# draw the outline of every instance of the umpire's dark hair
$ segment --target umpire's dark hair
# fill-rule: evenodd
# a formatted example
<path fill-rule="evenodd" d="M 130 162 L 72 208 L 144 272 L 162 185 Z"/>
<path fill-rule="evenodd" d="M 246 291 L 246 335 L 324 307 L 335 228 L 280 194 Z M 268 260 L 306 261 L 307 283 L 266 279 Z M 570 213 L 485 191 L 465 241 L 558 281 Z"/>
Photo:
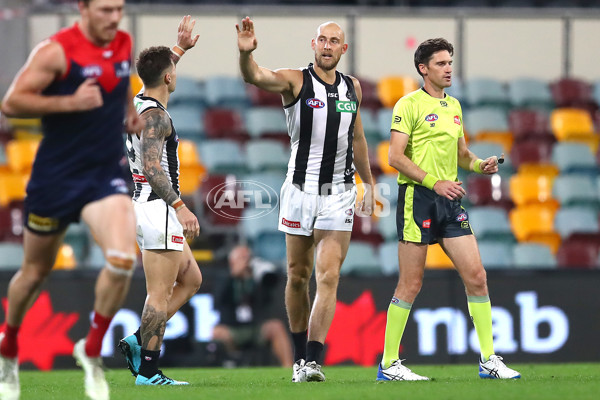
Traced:
<path fill-rule="evenodd" d="M 416 68 L 419 75 L 423 76 L 419 69 L 419 64 L 428 64 L 432 57 L 434 53 L 440 51 L 447 50 L 452 57 L 454 49 L 453 45 L 443 38 L 435 38 L 433 39 L 429 39 L 421 43 L 416 50 L 414 56 L 414 63 Z"/>
<path fill-rule="evenodd" d="M 173 65 L 171 49 L 165 46 L 154 46 L 143 50 L 139 55 L 136 64 L 137 72 L 146 88 L 153 88 L 161 85 L 163 81 L 163 77 L 165 70 Z"/>

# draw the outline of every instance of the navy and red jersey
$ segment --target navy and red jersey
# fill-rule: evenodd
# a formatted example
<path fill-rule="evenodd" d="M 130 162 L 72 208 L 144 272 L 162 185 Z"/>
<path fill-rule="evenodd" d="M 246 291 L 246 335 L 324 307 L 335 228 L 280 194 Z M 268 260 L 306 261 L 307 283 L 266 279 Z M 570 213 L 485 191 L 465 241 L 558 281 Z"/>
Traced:
<path fill-rule="evenodd" d="M 54 81 L 43 91 L 43 95 L 71 95 L 88 78 L 95 78 L 101 89 L 103 100 L 103 106 L 89 111 L 46 115 L 42 119 L 42 127 L 44 136 L 34 163 L 28 194 L 31 195 L 43 188 L 63 189 L 70 190 L 82 180 L 94 180 L 99 175 L 103 174 L 102 170 L 119 164 L 124 155 L 123 140 L 125 114 L 128 94 L 132 47 L 132 40 L 128 33 L 119 30 L 113 41 L 105 47 L 100 47 L 87 40 L 77 24 L 61 30 L 49 39 L 63 46 L 67 64 L 66 73 Z"/>

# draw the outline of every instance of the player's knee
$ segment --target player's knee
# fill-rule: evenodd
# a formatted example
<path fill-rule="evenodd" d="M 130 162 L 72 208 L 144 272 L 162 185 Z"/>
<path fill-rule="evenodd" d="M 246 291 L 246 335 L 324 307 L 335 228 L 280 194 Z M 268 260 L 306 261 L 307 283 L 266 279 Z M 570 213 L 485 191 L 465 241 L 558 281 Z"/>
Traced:
<path fill-rule="evenodd" d="M 465 278 L 465 285 L 468 285 L 471 290 L 479 290 L 485 288 L 487 285 L 487 276 L 486 272 L 484 268 L 481 268 L 471 273 Z"/>
<path fill-rule="evenodd" d="M 226 326 L 222 325 L 216 325 L 213 329 L 213 339 L 219 341 L 226 341 L 229 339 L 230 335 L 229 329 Z"/>
<path fill-rule="evenodd" d="M 422 277 L 417 276 L 410 278 L 401 280 L 398 286 L 406 293 L 409 297 L 414 298 L 418 295 L 422 287 Z"/>
<path fill-rule="evenodd" d="M 336 288 L 338 284 L 340 275 L 339 270 L 335 269 L 329 269 L 322 272 L 317 275 L 317 286 L 325 287 Z"/>
<path fill-rule="evenodd" d="M 310 276 L 306 276 L 305 274 L 296 274 L 288 273 L 287 285 L 292 289 L 292 290 L 297 291 L 305 290 L 308 286 Z"/>
<path fill-rule="evenodd" d="M 130 276 L 133 274 L 135 263 L 136 258 L 134 254 L 130 253 L 126 253 L 121 251 L 112 249 L 108 249 L 106 252 L 106 260 L 107 262 L 105 267 L 112 273 L 117 275 Z"/>

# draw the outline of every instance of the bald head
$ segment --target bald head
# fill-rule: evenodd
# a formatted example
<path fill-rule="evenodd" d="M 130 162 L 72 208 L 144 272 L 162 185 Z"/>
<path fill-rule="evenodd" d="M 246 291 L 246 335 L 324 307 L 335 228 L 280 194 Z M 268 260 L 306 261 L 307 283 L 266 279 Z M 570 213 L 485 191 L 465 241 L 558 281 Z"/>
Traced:
<path fill-rule="evenodd" d="M 343 30 L 339 24 L 333 21 L 327 21 L 318 26 L 315 37 L 317 38 L 321 35 L 328 33 L 327 37 L 332 35 L 339 38 L 341 43 L 345 43 L 345 34 Z"/>

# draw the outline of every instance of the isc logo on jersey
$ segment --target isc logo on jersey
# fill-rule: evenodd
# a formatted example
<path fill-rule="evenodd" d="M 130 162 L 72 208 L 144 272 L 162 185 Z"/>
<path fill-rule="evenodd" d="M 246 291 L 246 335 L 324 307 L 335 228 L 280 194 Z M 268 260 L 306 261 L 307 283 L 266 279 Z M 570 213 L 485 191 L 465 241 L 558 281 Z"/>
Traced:
<path fill-rule="evenodd" d="M 336 103 L 336 111 L 339 112 L 343 112 L 356 113 L 357 111 L 357 103 L 354 101 L 343 101 L 337 100 Z"/>
<path fill-rule="evenodd" d="M 314 109 L 319 109 L 324 107 L 325 105 L 326 104 L 322 101 L 316 98 L 311 98 L 306 100 L 306 104 L 310 107 Z"/>

